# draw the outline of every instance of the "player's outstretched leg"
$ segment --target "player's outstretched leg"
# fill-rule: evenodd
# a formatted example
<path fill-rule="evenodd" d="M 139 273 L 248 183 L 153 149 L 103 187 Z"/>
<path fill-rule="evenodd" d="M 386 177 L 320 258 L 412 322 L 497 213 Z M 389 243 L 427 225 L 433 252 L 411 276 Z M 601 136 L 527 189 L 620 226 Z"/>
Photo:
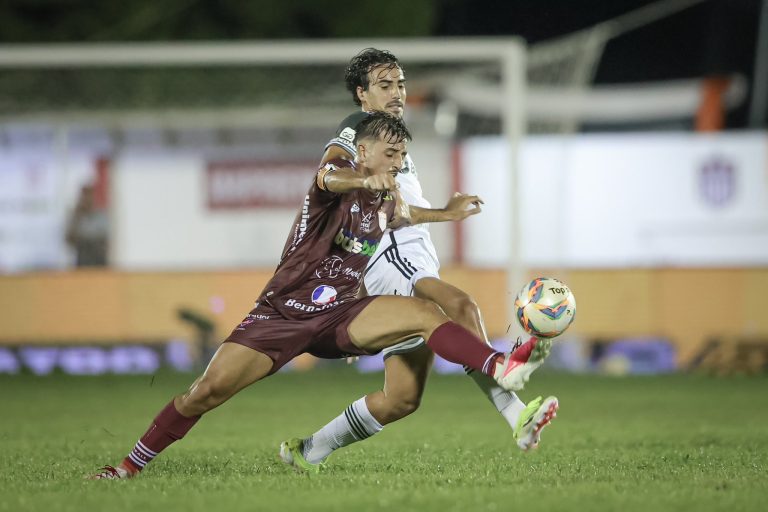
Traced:
<path fill-rule="evenodd" d="M 450 318 L 475 334 L 482 340 L 488 343 L 486 331 L 480 310 L 473 298 L 463 291 L 435 277 L 425 277 L 416 282 L 413 289 L 415 296 L 429 300 L 439 305 Z M 496 408 L 514 431 L 521 413 L 527 407 L 514 393 L 502 388 L 493 378 L 465 366 L 467 373 Z M 550 340 L 539 340 L 532 338 L 523 343 L 518 342 L 512 352 L 521 351 L 513 359 L 520 362 L 515 370 L 518 384 L 514 389 L 520 389 L 529 379 L 531 374 L 541 365 L 548 354 L 551 344 Z"/>
<path fill-rule="evenodd" d="M 327 457 L 335 450 L 369 438 L 381 431 L 383 427 L 412 413 L 419 407 L 426 382 L 434 357 L 433 353 L 422 343 L 420 347 L 413 351 L 398 355 L 392 354 L 385 359 L 385 381 L 383 389 L 370 394 L 352 403 L 337 417 L 310 436 L 304 439 L 292 439 L 281 443 L 280 456 L 283 461 L 301 470 L 309 472 L 317 472 Z"/>
<path fill-rule="evenodd" d="M 415 337 L 422 337 L 430 349 L 448 361 L 464 365 L 494 378 L 503 389 L 514 390 L 522 388 L 529 375 L 529 364 L 546 355 L 537 341 L 530 342 L 514 352 L 502 353 L 495 350 L 471 332 L 457 323 L 450 320 L 439 306 L 431 301 L 411 297 L 393 296 L 375 296 L 352 320 L 347 327 L 350 342 L 360 349 L 369 352 L 375 352 Z"/>
<path fill-rule="evenodd" d="M 187 392 L 176 397 L 167 404 L 154 419 L 145 433 L 137 442 L 132 450 L 117 467 L 105 466 L 89 478 L 96 479 L 113 479 L 128 478 L 138 475 L 157 455 L 174 442 L 183 438 L 186 434 L 197 422 L 203 414 L 220 405 L 243 388 L 267 375 L 272 367 L 272 361 L 268 356 L 247 347 L 233 343 L 225 343 L 220 346 L 203 375 L 196 379 Z"/>

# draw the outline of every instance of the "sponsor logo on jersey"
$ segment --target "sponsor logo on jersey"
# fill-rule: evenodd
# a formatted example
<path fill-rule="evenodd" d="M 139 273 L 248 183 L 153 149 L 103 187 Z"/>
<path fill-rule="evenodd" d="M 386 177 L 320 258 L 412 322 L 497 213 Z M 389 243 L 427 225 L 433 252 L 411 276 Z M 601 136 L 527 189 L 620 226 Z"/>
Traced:
<path fill-rule="evenodd" d="M 292 246 L 289 252 L 292 252 L 302 240 L 306 234 L 309 217 L 310 196 L 306 195 L 303 203 L 301 215 L 299 223 L 295 226 Z"/>
<path fill-rule="evenodd" d="M 339 133 L 339 137 L 346 140 L 350 142 L 354 142 L 356 131 L 350 127 L 346 127 Z"/>
<path fill-rule="evenodd" d="M 358 280 L 362 277 L 362 273 L 361 271 L 357 271 L 349 267 L 345 267 L 341 273 L 341 274 L 348 279 L 353 280 Z"/>
<path fill-rule="evenodd" d="M 343 267 L 343 259 L 338 256 L 331 256 L 323 260 L 320 265 L 315 271 L 315 276 L 319 279 L 334 279 L 340 276 L 350 281 L 360 280 L 363 271 L 358 271 L 351 267 Z"/>
<path fill-rule="evenodd" d="M 326 305 L 335 301 L 337 296 L 337 291 L 333 286 L 327 285 L 320 285 L 313 290 L 311 298 L 312 302 L 317 305 L 322 306 Z"/>
<path fill-rule="evenodd" d="M 318 312 L 334 307 L 343 302 L 337 302 L 335 301 L 321 306 L 307 305 L 299 302 L 294 299 L 289 299 L 283 303 L 285 306 L 290 307 L 297 310 L 308 312 Z"/>
<path fill-rule="evenodd" d="M 338 256 L 332 256 L 324 259 L 321 263 L 319 268 L 315 272 L 315 276 L 320 279 L 331 278 L 336 278 L 339 274 L 344 260 Z"/>
<path fill-rule="evenodd" d="M 415 166 L 412 160 L 408 157 L 404 160 L 403 166 L 400 171 L 401 174 L 411 174 L 416 175 L 416 171 Z"/>
<path fill-rule="evenodd" d="M 372 211 L 362 215 L 362 218 L 360 224 L 360 228 L 362 231 L 369 232 L 371 229 L 371 224 L 373 215 Z"/>
<path fill-rule="evenodd" d="M 351 233 L 345 233 L 342 228 L 336 236 L 334 240 L 334 243 L 346 251 L 355 254 L 362 254 L 369 257 L 375 253 L 378 246 L 378 243 L 372 240 L 360 239 L 357 237 L 353 237 Z"/>

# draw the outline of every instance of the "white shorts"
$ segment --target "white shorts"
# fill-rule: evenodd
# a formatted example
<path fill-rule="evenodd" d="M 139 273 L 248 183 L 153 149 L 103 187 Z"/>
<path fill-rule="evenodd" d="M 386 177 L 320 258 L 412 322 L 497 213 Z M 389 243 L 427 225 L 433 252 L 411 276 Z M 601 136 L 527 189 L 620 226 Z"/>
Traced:
<path fill-rule="evenodd" d="M 377 252 L 372 259 L 365 273 L 364 282 L 368 295 L 395 295 L 412 296 L 415 283 L 422 278 L 429 277 L 439 278 L 439 263 L 434 254 L 434 250 L 431 246 L 431 241 L 426 241 L 421 238 L 412 238 L 401 243 L 397 241 L 393 233 L 389 232 L 385 235 Z M 424 345 L 424 340 L 419 337 L 405 341 L 382 350 L 385 359 L 391 355 L 400 354 L 413 351 Z"/>

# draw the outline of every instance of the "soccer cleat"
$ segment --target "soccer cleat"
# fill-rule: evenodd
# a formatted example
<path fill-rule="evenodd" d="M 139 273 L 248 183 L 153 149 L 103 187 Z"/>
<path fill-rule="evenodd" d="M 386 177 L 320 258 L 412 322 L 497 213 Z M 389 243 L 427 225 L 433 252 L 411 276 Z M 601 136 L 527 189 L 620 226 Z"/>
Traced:
<path fill-rule="evenodd" d="M 525 451 L 533 448 L 537 448 L 540 438 L 541 432 L 556 416 L 557 411 L 559 407 L 559 403 L 556 397 L 551 396 L 542 401 L 542 397 L 538 397 L 527 405 L 520 415 L 514 429 L 513 435 L 517 442 L 519 448 Z"/>
<path fill-rule="evenodd" d="M 493 377 L 500 386 L 506 390 L 511 391 L 521 390 L 528 381 L 531 373 L 542 365 L 551 348 L 552 339 L 531 337 L 526 343 L 516 344 L 513 350 L 505 355 L 502 361 L 496 364 Z"/>
<path fill-rule="evenodd" d="M 282 442 L 280 446 L 280 451 L 279 455 L 282 461 L 299 471 L 317 475 L 325 465 L 323 463 L 317 464 L 313 464 L 307 461 L 304 456 L 302 451 L 303 445 L 303 440 L 296 438 Z"/>
<path fill-rule="evenodd" d="M 99 469 L 99 472 L 86 478 L 91 480 L 108 479 L 124 479 L 133 477 L 135 474 L 120 466 L 116 467 L 107 465 Z"/>

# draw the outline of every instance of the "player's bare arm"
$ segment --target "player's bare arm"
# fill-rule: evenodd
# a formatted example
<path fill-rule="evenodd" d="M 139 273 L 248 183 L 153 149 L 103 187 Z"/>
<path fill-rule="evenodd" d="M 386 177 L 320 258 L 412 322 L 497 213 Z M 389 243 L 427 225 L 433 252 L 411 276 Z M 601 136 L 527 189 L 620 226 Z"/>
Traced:
<path fill-rule="evenodd" d="M 361 189 L 376 191 L 395 190 L 397 187 L 396 179 L 389 174 L 378 174 L 370 176 L 365 176 L 352 168 L 343 167 L 324 174 L 318 174 L 318 185 L 324 189 L 336 193 L 342 194 Z"/>
<path fill-rule="evenodd" d="M 479 196 L 463 194 L 457 192 L 449 200 L 444 208 L 440 209 L 428 209 L 412 206 L 410 208 L 411 217 L 414 224 L 429 222 L 460 221 L 465 219 L 470 216 L 480 213 L 482 209 L 481 205 L 485 203 Z"/>

